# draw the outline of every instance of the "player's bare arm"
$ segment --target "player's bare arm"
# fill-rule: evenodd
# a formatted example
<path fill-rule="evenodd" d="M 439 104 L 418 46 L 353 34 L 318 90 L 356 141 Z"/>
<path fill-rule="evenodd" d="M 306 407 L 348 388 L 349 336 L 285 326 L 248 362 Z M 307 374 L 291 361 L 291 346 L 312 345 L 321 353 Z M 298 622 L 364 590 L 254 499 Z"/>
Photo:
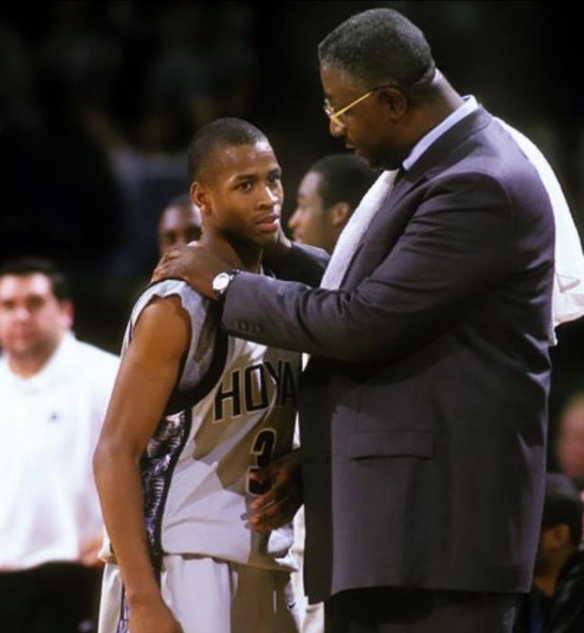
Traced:
<path fill-rule="evenodd" d="M 180 630 L 170 611 L 163 602 L 151 565 L 143 519 L 142 493 L 138 467 L 139 460 L 162 417 L 165 406 L 178 377 L 181 359 L 190 339 L 190 323 L 177 297 L 154 301 L 145 308 L 136 326 L 132 341 L 123 357 L 100 439 L 94 457 L 94 470 L 105 522 L 125 584 L 130 610 L 130 628 L 133 633 L 175 633 Z"/>

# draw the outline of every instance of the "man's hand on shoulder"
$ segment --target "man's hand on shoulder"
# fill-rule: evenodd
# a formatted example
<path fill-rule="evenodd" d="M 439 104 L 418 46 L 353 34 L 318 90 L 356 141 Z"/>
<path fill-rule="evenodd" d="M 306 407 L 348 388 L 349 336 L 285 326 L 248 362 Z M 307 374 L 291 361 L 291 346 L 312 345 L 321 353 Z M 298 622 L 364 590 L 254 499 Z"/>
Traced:
<path fill-rule="evenodd" d="M 153 274 L 152 281 L 160 281 L 167 278 L 179 278 L 184 280 L 194 289 L 211 299 L 218 299 L 212 287 L 213 280 L 219 273 L 242 267 L 240 262 L 230 261 L 214 252 L 207 247 L 194 242 L 185 246 L 177 246 L 171 249 L 162 257 Z"/>

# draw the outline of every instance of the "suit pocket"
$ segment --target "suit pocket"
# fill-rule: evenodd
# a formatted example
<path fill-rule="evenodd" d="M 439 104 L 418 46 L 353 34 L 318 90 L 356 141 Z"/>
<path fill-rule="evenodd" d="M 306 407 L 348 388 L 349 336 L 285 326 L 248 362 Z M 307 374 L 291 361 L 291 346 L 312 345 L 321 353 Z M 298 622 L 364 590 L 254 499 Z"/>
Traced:
<path fill-rule="evenodd" d="M 374 457 L 398 457 L 403 456 L 407 457 L 432 458 L 434 454 L 434 435 L 432 431 L 393 430 L 393 431 L 359 433 L 348 437 L 347 449 L 348 457 L 355 459 L 364 459 Z"/>

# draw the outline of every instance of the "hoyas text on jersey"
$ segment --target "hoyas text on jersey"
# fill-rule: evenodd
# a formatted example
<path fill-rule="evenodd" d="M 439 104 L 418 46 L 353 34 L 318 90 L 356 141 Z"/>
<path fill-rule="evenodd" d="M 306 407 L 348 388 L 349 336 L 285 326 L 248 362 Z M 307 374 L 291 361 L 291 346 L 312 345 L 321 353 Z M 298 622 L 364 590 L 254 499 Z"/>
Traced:
<path fill-rule="evenodd" d="M 267 408 L 274 396 L 275 400 L 274 406 L 289 406 L 296 407 L 297 399 L 296 395 L 297 385 L 292 365 L 289 361 L 279 360 L 276 366 L 268 361 L 233 370 L 225 375 L 214 399 L 214 423 L 222 422 L 227 414 L 226 410 L 229 405 L 231 412 L 231 417 Z"/>

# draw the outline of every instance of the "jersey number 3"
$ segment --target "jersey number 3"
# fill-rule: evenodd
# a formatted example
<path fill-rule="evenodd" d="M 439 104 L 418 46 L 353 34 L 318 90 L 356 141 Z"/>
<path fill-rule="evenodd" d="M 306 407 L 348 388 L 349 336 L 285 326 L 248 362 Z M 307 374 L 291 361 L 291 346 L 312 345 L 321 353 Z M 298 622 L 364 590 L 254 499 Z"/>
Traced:
<path fill-rule="evenodd" d="M 271 486 L 271 479 L 267 479 L 261 482 L 252 479 L 248 476 L 264 468 L 271 462 L 276 445 L 277 433 L 275 429 L 269 428 L 263 428 L 257 434 L 252 445 L 251 453 L 256 463 L 248 468 L 247 489 L 248 494 L 253 495 L 261 495 L 267 492 Z"/>

